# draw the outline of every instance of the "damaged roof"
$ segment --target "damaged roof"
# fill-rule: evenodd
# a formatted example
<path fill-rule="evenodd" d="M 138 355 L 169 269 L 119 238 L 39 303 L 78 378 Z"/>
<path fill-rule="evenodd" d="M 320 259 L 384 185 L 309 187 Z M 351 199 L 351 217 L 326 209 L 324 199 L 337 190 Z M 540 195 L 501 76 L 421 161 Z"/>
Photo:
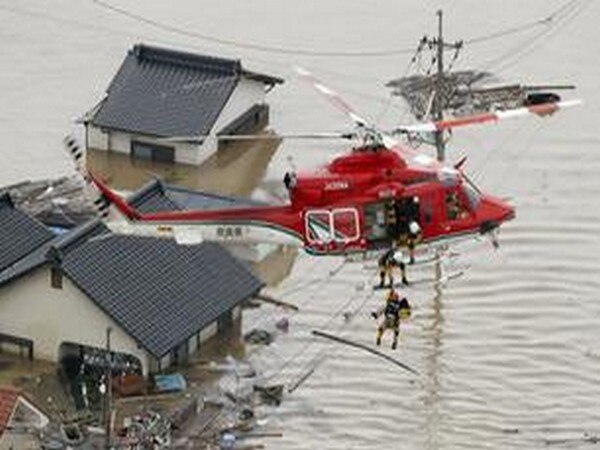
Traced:
<path fill-rule="evenodd" d="M 251 79 L 269 85 L 283 83 L 281 79 L 244 70 L 239 60 L 226 59 L 137 44 L 130 50 L 120 68 L 108 87 L 105 100 L 83 119 L 99 127 L 164 137 L 173 136 L 195 136 L 208 134 L 241 78 Z"/>

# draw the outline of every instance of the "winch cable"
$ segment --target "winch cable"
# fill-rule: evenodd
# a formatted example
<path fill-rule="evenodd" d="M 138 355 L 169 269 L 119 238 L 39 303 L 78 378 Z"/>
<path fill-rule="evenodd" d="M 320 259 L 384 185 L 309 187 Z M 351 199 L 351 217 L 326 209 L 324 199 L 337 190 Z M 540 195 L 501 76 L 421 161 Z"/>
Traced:
<path fill-rule="evenodd" d="M 280 376 L 287 368 L 307 351 L 316 341 L 316 337 L 311 335 L 308 341 L 299 349 L 286 359 L 282 365 L 274 374 L 270 375 L 268 379 L 271 380 Z M 345 309 L 365 292 L 358 290 L 353 295 L 330 315 L 327 320 L 320 325 L 319 328 L 326 329 L 334 319 L 338 318 Z M 374 296 L 374 290 L 370 294 L 366 294 L 361 304 L 364 304 Z M 374 274 L 369 281 L 371 284 L 376 278 L 377 274 Z M 314 328 L 314 325 L 310 325 L 309 328 Z"/>

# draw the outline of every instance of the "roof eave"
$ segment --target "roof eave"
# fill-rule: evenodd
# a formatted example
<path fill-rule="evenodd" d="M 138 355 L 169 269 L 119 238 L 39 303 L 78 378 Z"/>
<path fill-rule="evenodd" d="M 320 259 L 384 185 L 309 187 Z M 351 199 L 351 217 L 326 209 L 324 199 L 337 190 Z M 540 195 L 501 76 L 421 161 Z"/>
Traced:
<path fill-rule="evenodd" d="M 267 85 L 272 86 L 284 83 L 284 79 L 277 77 L 269 75 L 251 71 L 245 70 L 247 69 L 242 69 L 241 74 L 243 77 L 251 80 L 261 82 Z"/>

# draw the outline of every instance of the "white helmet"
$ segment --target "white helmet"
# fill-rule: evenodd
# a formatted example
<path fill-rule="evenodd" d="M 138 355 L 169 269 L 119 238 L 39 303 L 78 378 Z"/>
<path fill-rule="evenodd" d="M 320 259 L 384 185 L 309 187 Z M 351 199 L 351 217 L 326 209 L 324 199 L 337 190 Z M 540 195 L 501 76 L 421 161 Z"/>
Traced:
<path fill-rule="evenodd" d="M 416 221 L 412 221 L 409 225 L 409 230 L 411 233 L 416 235 L 417 234 L 421 231 L 421 229 L 419 225 Z"/>

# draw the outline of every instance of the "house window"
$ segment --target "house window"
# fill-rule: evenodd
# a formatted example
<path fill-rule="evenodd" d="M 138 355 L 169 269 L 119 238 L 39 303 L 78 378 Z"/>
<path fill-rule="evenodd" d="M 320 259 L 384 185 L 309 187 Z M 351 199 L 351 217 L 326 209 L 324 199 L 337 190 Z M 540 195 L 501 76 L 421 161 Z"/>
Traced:
<path fill-rule="evenodd" d="M 175 160 L 175 149 L 172 147 L 153 144 L 135 141 L 131 141 L 131 155 L 133 158 L 142 159 L 160 162 L 173 163 Z"/>
<path fill-rule="evenodd" d="M 60 268 L 58 267 L 52 267 L 51 270 L 51 287 L 57 289 L 62 289 L 63 285 L 62 280 L 62 272 Z"/>

